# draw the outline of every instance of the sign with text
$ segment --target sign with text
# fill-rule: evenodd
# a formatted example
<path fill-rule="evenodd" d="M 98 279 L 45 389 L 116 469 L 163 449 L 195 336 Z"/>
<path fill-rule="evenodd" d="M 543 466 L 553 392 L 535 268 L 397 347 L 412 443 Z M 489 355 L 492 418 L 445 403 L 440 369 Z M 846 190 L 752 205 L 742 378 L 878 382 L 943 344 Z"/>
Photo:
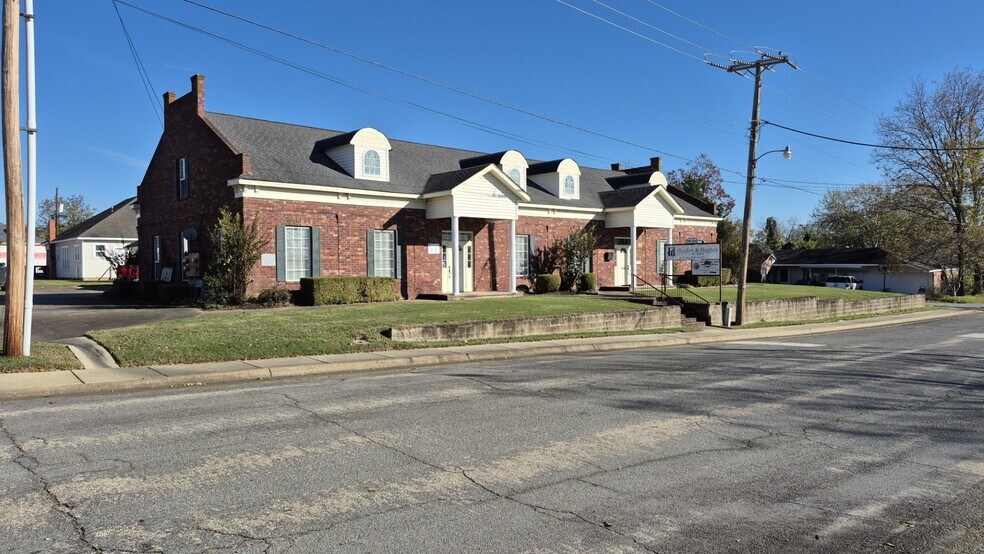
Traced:
<path fill-rule="evenodd" d="M 720 260 L 716 258 L 710 259 L 705 258 L 705 259 L 692 261 L 692 274 L 696 276 L 716 276 L 720 275 Z"/>
<path fill-rule="evenodd" d="M 699 244 L 675 245 L 667 244 L 665 259 L 673 261 L 678 260 L 693 260 L 695 261 L 712 259 L 716 261 L 720 259 L 720 244 Z"/>

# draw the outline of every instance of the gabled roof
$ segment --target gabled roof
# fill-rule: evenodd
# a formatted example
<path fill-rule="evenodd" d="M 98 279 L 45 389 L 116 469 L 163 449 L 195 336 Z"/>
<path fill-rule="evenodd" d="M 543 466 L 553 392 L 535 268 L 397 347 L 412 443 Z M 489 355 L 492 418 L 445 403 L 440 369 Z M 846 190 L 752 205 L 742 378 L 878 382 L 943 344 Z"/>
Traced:
<path fill-rule="evenodd" d="M 792 249 L 775 251 L 776 261 L 774 265 L 879 265 L 887 263 L 888 254 L 880 248 L 837 248 L 833 249 Z"/>
<path fill-rule="evenodd" d="M 500 152 L 482 155 L 460 160 L 459 165 L 463 168 L 469 168 L 477 166 L 481 166 L 483 167 L 489 164 L 500 164 L 503 157 L 510 151 L 503 151 Z"/>
<path fill-rule="evenodd" d="M 608 191 L 599 193 L 604 208 L 618 208 L 633 207 L 637 205 L 648 196 L 655 192 L 658 186 L 642 186 Z"/>
<path fill-rule="evenodd" d="M 644 185 L 650 183 L 651 176 L 651 172 L 649 173 L 624 174 L 606 178 L 607 182 L 615 189 L 637 185 Z"/>
<path fill-rule="evenodd" d="M 485 165 L 468 167 L 464 169 L 432 175 L 424 186 L 423 193 L 426 194 L 451 190 L 466 180 L 486 169 L 488 164 Z"/>
<path fill-rule="evenodd" d="M 95 238 L 114 238 L 135 239 L 137 235 L 137 218 L 132 206 L 137 197 L 131 197 L 60 233 L 52 243 L 70 239 L 90 237 Z"/>
<path fill-rule="evenodd" d="M 474 164 L 486 157 L 502 157 L 500 153 L 491 154 L 406 141 L 390 140 L 390 181 L 358 179 L 351 176 L 323 152 L 331 147 L 352 141 L 354 133 L 337 131 L 209 112 L 204 117 L 240 151 L 249 154 L 251 173 L 241 178 L 264 181 L 345 188 L 419 195 L 439 185 L 431 182 L 433 176 L 438 184 L 444 180 L 438 175 L 462 170 L 463 161 Z M 580 167 L 580 197 L 576 199 L 562 199 L 549 192 L 535 180 L 537 173 L 555 172 L 564 159 L 545 162 L 530 161 L 526 190 L 531 204 L 564 207 L 601 209 L 605 207 L 599 194 L 614 190 L 606 179 L 626 175 L 620 171 Z M 711 213 L 683 199 L 678 199 L 685 215 L 713 217 Z"/>

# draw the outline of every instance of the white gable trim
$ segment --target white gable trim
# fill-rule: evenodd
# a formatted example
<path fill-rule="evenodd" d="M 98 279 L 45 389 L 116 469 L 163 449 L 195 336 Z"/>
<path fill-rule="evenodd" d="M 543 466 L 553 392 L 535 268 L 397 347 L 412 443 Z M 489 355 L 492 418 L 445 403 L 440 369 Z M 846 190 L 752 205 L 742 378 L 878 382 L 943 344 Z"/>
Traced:
<path fill-rule="evenodd" d="M 491 173 L 494 177 L 520 200 L 528 203 L 532 199 L 520 185 L 516 183 L 498 167 L 496 165 L 490 164 L 484 169 L 464 180 L 454 187 L 448 190 L 424 194 L 422 198 L 426 199 L 448 195 L 453 195 L 454 190 L 464 184 L 469 180 Z"/>

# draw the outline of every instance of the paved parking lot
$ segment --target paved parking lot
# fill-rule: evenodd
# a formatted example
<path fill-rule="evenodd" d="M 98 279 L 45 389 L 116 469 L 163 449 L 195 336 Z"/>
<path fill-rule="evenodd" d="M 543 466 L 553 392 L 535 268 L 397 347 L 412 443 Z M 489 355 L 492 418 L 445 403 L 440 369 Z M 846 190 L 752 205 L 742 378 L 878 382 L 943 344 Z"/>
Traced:
<path fill-rule="evenodd" d="M 34 315 L 33 338 L 37 341 L 52 341 L 80 336 L 91 330 L 122 327 L 201 315 L 202 311 L 194 308 L 179 308 L 145 305 L 134 301 L 113 299 L 106 296 L 101 289 L 80 289 L 73 287 L 55 287 L 51 288 L 36 288 L 34 298 Z M 4 313 L 5 299 L 0 292 L 0 316 Z"/>

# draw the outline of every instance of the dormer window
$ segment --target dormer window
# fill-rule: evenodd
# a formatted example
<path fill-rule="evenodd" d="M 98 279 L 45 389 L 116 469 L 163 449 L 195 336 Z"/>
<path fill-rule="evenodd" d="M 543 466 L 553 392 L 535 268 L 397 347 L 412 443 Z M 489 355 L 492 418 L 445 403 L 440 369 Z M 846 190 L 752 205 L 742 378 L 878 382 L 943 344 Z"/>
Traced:
<path fill-rule="evenodd" d="M 508 175 L 511 180 L 517 184 L 521 184 L 521 175 L 518 169 L 514 168 L 509 170 Z"/>
<path fill-rule="evenodd" d="M 381 176 L 380 165 L 380 155 L 374 150 L 367 150 L 364 155 L 363 159 L 364 165 L 364 173 L 368 176 Z"/>
<path fill-rule="evenodd" d="M 569 175 L 565 177 L 564 182 L 563 192 L 564 196 L 568 198 L 572 198 L 576 196 L 576 186 L 574 176 Z"/>

